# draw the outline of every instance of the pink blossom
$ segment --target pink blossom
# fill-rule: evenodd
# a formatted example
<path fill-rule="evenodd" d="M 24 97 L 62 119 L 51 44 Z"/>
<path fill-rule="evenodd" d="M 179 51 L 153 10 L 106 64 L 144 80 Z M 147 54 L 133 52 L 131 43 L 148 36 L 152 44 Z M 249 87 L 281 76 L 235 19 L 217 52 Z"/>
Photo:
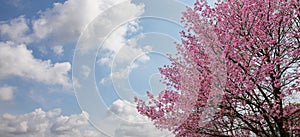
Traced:
<path fill-rule="evenodd" d="M 233 0 L 219 1 L 214 7 L 210 7 L 205 0 L 197 0 L 193 8 L 189 8 L 183 14 L 182 21 L 188 31 L 181 31 L 182 42 L 176 45 L 178 54 L 169 57 L 173 65 L 158 68 L 163 76 L 163 82 L 172 90 L 164 90 L 156 97 L 147 92 L 150 101 L 144 101 L 136 98 L 137 108 L 140 113 L 152 119 L 157 127 L 170 130 L 177 136 L 249 136 L 253 133 L 257 136 L 292 137 L 300 136 L 300 105 L 286 101 L 286 97 L 293 93 L 300 92 L 300 9 L 300 2 L 296 0 Z"/>

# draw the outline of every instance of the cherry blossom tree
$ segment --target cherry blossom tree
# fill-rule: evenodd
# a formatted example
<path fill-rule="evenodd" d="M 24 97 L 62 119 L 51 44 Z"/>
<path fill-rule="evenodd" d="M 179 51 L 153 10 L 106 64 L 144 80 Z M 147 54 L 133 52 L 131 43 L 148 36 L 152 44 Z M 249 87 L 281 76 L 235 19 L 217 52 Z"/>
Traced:
<path fill-rule="evenodd" d="M 219 1 L 213 8 L 204 0 L 198 0 L 192 8 L 188 8 L 182 19 L 188 31 L 181 31 L 182 42 L 177 45 L 178 54 L 169 57 L 172 64 L 159 68 L 167 88 L 156 97 L 147 91 L 149 100 L 145 101 L 135 98 L 138 111 L 151 119 L 158 128 L 171 130 L 176 136 L 260 136 L 289 137 L 300 136 L 300 105 L 293 102 L 287 98 L 300 92 L 300 0 L 229 0 Z"/>

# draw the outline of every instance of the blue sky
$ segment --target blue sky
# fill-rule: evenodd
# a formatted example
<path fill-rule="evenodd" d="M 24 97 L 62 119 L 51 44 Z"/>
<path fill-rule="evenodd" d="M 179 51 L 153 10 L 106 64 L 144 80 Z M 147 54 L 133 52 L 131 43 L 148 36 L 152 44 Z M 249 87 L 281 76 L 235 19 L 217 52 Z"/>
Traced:
<path fill-rule="evenodd" d="M 190 0 L 151 0 L 134 0 L 130 1 L 124 0 L 90 0 L 86 1 L 76 0 L 47 0 L 43 1 L 33 0 L 8 0 L 0 2 L 0 122 L 0 136 L 14 137 L 23 136 L 84 136 L 88 137 L 95 136 L 150 136 L 172 136 L 169 132 L 157 130 L 147 118 L 138 115 L 132 101 L 134 96 L 144 97 L 147 90 L 157 93 L 165 87 L 159 81 L 158 67 L 169 63 L 165 55 L 169 53 L 176 53 L 174 42 L 179 40 L 179 33 L 182 29 L 180 22 L 181 13 L 187 5 L 192 6 L 194 1 Z"/>

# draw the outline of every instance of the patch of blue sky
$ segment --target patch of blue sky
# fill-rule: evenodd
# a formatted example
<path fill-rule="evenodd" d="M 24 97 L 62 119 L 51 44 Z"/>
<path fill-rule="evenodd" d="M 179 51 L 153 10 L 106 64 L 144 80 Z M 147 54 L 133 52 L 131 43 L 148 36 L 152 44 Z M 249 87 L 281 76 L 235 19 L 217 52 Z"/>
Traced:
<path fill-rule="evenodd" d="M 0 114 L 2 113 L 9 112 L 15 114 L 20 114 L 25 112 L 29 112 L 37 108 L 41 107 L 45 110 L 50 110 L 56 108 L 62 108 L 64 114 L 69 114 L 80 113 L 81 111 L 77 104 L 77 101 L 72 91 L 64 89 L 59 85 L 48 85 L 28 79 L 21 78 L 12 76 L 0 81 L 0 86 L 11 85 L 9 86 L 15 87 L 14 92 L 14 99 L 11 101 L 2 101 L 0 106 L 1 110 L 0 109 Z"/>
<path fill-rule="evenodd" d="M 179 32 L 183 30 L 185 30 L 184 29 L 181 24 L 177 24 L 176 22 L 172 22 L 172 21 L 160 18 L 154 18 L 150 17 L 148 18 L 144 18 L 140 21 L 140 25 L 144 27 L 143 28 L 142 33 L 161 33 L 169 36 L 173 38 L 174 40 L 174 42 L 180 42 L 180 36 Z"/>
<path fill-rule="evenodd" d="M 42 60 L 50 60 L 55 63 L 56 62 L 68 62 L 72 63 L 74 53 L 75 45 L 76 47 L 76 42 L 73 42 L 65 43 L 61 45 L 51 45 L 50 43 L 44 42 L 37 42 L 39 43 L 34 43 L 27 45 L 27 48 L 33 51 L 32 53 L 34 57 L 35 57 Z M 56 53 L 53 48 L 57 47 L 55 46 L 58 46 L 62 48 L 62 53 L 60 54 Z"/>
<path fill-rule="evenodd" d="M 42 0 L 44 1 L 38 0 L 3 0 L 1 1 L 0 2 L 0 20 L 8 20 L 24 15 L 29 18 L 33 18 L 36 17 L 37 13 L 40 11 L 53 7 L 53 3 L 57 2 L 62 3 L 63 3 L 67 0 Z"/>
<path fill-rule="evenodd" d="M 146 92 L 147 91 L 156 92 L 157 94 L 157 91 L 152 91 L 156 85 L 152 85 L 151 82 L 151 80 L 155 80 L 153 78 L 158 81 L 160 80 L 155 78 L 157 78 L 158 77 L 153 77 L 153 75 L 158 75 L 160 76 L 158 69 L 160 67 L 169 62 L 168 58 L 165 57 L 165 56 L 158 53 L 151 53 L 147 55 L 150 57 L 150 60 L 145 63 L 140 62 L 138 63 L 139 67 L 133 69 L 129 75 L 128 82 L 130 83 L 132 90 L 137 93 L 138 96 L 144 96 Z M 138 80 L 138 84 L 137 82 Z"/>

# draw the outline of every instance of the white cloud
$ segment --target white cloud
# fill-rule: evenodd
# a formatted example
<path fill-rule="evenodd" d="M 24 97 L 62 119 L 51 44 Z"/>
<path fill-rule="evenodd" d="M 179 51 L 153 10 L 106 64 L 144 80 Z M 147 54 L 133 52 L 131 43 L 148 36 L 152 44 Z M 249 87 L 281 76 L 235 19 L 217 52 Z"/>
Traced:
<path fill-rule="evenodd" d="M 133 29 L 129 29 L 134 25 L 137 27 L 138 27 L 138 23 L 135 22 L 137 21 L 132 21 L 124 25 L 120 26 L 118 26 L 118 28 L 112 31 L 110 35 L 109 35 L 107 39 L 105 39 L 103 46 L 103 48 L 113 52 L 113 53 L 117 53 L 121 48 L 127 45 L 127 41 L 125 37 L 127 32 L 132 33 L 136 32 L 131 30 Z M 134 12 L 137 12 L 138 10 L 138 8 L 137 11 Z M 135 46 L 134 43 L 133 45 Z M 135 7 L 137 8 L 139 7 Z"/>
<path fill-rule="evenodd" d="M 36 109 L 35 111 L 27 114 L 20 115 L 4 114 L 0 117 L 1 121 L 0 126 L 0 130 L 1 136 L 8 136 L 6 137 L 15 136 L 41 136 L 41 137 L 45 136 L 45 133 L 49 125 L 49 117 L 47 116 L 54 116 L 60 113 L 61 110 L 54 110 L 49 113 L 45 112 L 44 111 L 40 109 Z"/>
<path fill-rule="evenodd" d="M 132 56 L 136 57 L 136 54 L 140 54 L 143 53 L 142 49 L 139 47 L 137 47 L 137 42 L 139 39 L 144 37 L 144 35 L 140 35 L 134 38 L 128 39 L 128 40 L 125 38 L 127 33 L 133 33 L 140 29 L 131 29 L 134 28 L 138 28 L 140 27 L 138 23 L 138 21 L 134 20 L 136 21 L 132 21 L 124 25 L 120 26 L 112 32 L 111 33 L 105 40 L 103 44 L 103 50 L 107 50 L 110 51 L 109 56 L 110 61 L 108 62 L 112 62 L 117 53 L 118 54 L 122 55 L 121 59 L 123 60 L 121 62 L 125 61 L 126 62 L 130 61 L 132 58 Z M 104 56 L 105 61 L 101 61 L 104 59 L 100 59 L 100 62 L 98 63 L 103 63 L 107 62 L 107 57 L 105 58 Z"/>
<path fill-rule="evenodd" d="M 54 7 L 50 9 L 40 12 L 38 19 L 32 21 L 34 36 L 37 39 L 43 39 L 50 36 L 56 40 L 57 44 L 62 44 L 66 42 L 72 42 L 76 41 L 80 34 L 84 29 L 88 23 L 92 21 L 98 14 L 104 11 L 115 4 L 125 0 L 108 0 L 110 1 L 102 0 L 90 0 L 86 1 L 78 0 L 68 0 L 63 3 L 54 3 Z"/>
<path fill-rule="evenodd" d="M 83 137 L 101 137 L 99 135 L 99 131 L 91 130 L 85 130 L 83 133 Z"/>
<path fill-rule="evenodd" d="M 62 55 L 64 51 L 63 46 L 59 45 L 52 47 L 53 52 L 58 55 Z"/>
<path fill-rule="evenodd" d="M 119 50 L 114 59 L 114 62 L 112 63 L 116 63 L 113 65 L 122 65 L 122 66 L 126 65 L 130 65 L 131 63 L 137 59 L 142 62 L 144 63 L 151 59 L 150 58 L 150 57 L 146 55 L 147 52 L 143 50 L 144 49 L 138 47 L 134 47 L 130 45 L 126 45 Z"/>
<path fill-rule="evenodd" d="M 137 20 L 131 20 L 141 16 L 144 12 L 144 4 L 137 5 L 128 0 L 121 4 L 117 5 L 101 14 L 91 22 L 84 32 L 79 42 L 79 46 L 77 46 L 78 50 L 83 54 L 91 52 L 98 49 L 99 45 L 103 42 L 107 43 L 103 45 L 102 50 L 107 50 L 114 53 L 118 51 L 122 47 L 123 47 L 126 40 L 125 38 L 127 34 L 138 30 L 139 26 L 138 25 Z"/>
<path fill-rule="evenodd" d="M 52 8 L 40 11 L 35 19 L 26 19 L 24 15 L 17 18 L 8 21 L 0 22 L 0 34 L 4 41 L 12 41 L 18 43 L 25 43 L 38 42 L 42 40 L 47 40 L 51 39 L 51 41 L 46 41 L 53 45 L 63 45 L 70 42 L 76 42 L 78 38 L 82 32 L 91 21 L 101 13 L 105 11 L 115 5 L 122 2 L 126 1 L 130 4 L 126 4 L 124 8 L 117 11 L 115 11 L 119 14 L 114 17 L 108 16 L 102 19 L 102 23 L 105 22 L 106 26 L 101 26 L 104 28 L 97 28 L 99 31 L 101 33 L 105 27 L 109 26 L 111 21 L 114 22 L 118 22 L 119 18 L 123 16 L 128 17 L 126 16 L 131 15 L 134 17 L 139 14 L 142 8 L 131 3 L 127 0 L 90 0 L 86 1 L 78 0 L 68 0 L 63 3 L 54 3 Z M 21 3 L 17 0 L 9 2 L 14 4 Z M 129 29 L 138 29 L 133 26 Z M 31 28 L 28 26 L 32 26 Z"/>
<path fill-rule="evenodd" d="M 0 100 L 7 101 L 12 100 L 14 97 L 14 93 L 15 87 L 9 86 L 2 86 L 4 87 L 0 87 Z"/>
<path fill-rule="evenodd" d="M 100 64 L 105 64 L 109 66 L 111 66 L 111 60 L 112 62 L 111 57 L 103 57 L 101 58 L 96 62 Z"/>
<path fill-rule="evenodd" d="M 54 3 L 53 7 L 39 12 L 36 19 L 27 19 L 23 16 L 13 19 L 7 22 L 2 22 L 0 26 L 0 33 L 2 37 L 5 37 L 4 41 L 12 41 L 15 43 L 25 43 L 38 42 L 42 40 L 49 40 L 53 47 L 49 48 L 54 51 L 55 54 L 59 55 L 64 52 L 63 45 L 69 42 L 75 42 L 88 24 L 97 16 L 116 4 L 125 2 L 117 8 L 110 9 L 110 11 L 103 14 L 101 14 L 101 19 L 95 20 L 91 30 L 89 30 L 89 34 L 99 40 L 98 42 L 105 39 L 107 34 L 111 31 L 115 29 L 113 24 L 118 25 L 129 19 L 133 19 L 140 16 L 144 11 L 144 5 L 137 5 L 131 2 L 131 0 L 111 0 L 107 1 L 103 0 L 91 0 L 87 1 L 77 0 L 68 0 L 63 3 Z M 137 21 L 132 21 L 119 27 L 106 41 L 105 49 L 109 50 L 112 54 L 108 57 L 102 59 L 98 62 L 110 64 L 114 56 L 123 46 L 125 50 L 122 51 L 124 60 L 120 62 L 126 62 L 131 57 L 142 52 L 141 49 L 134 48 L 129 46 L 125 47 L 127 41 L 125 38 L 126 34 L 138 31 L 140 28 Z M 41 81 L 48 83 L 54 82 L 53 80 L 43 79 L 41 73 L 40 76 L 31 76 L 27 75 L 24 77 L 34 77 Z M 57 64 L 54 64 L 56 68 L 60 65 L 64 65 L 59 68 L 66 68 L 67 63 L 61 63 Z M 89 50 L 89 45 L 96 45 L 94 44 L 86 44 L 82 50 Z M 47 51 L 41 45 L 41 51 Z M 13 74 L 18 75 L 24 75 L 24 73 Z M 61 82 L 66 80 L 57 80 Z M 28 27 L 32 25 L 32 29 Z M 126 54 L 130 55 L 132 56 L 126 56 Z M 100 43 L 96 43 L 97 46 Z M 46 64 L 46 61 L 42 62 Z"/>
<path fill-rule="evenodd" d="M 148 52 L 152 51 L 153 50 L 152 46 L 148 45 L 147 45 L 143 47 L 144 50 Z"/>
<path fill-rule="evenodd" d="M 24 137 L 22 136 L 31 137 L 81 137 L 79 136 L 88 137 L 100 137 L 105 136 L 102 134 L 88 122 L 89 114 L 83 111 L 81 114 L 74 114 L 67 116 L 61 114 L 62 110 L 60 109 L 56 109 L 45 111 L 39 108 L 32 112 L 24 114 L 20 114 L 16 115 L 7 113 L 0 115 L 0 136 L 11 137 Z M 164 130 L 162 131 L 154 127 L 149 119 L 143 116 L 139 115 L 135 107 L 135 105 L 129 102 L 121 100 L 116 100 L 112 105 L 107 112 L 106 116 L 99 118 L 105 120 L 105 124 L 101 124 L 106 128 L 100 129 L 106 132 L 106 129 L 112 130 L 110 134 L 116 137 L 153 137 L 172 136 L 169 131 Z"/>
<path fill-rule="evenodd" d="M 86 112 L 82 112 L 82 113 L 78 115 L 64 116 L 59 116 L 56 120 L 51 127 L 51 132 L 57 135 L 68 135 L 76 133 L 77 134 L 81 132 L 79 129 L 80 127 L 84 127 L 88 125 L 89 125 L 88 118 L 88 114 Z"/>
<path fill-rule="evenodd" d="M 79 80 L 74 77 L 72 77 L 72 81 L 73 85 L 74 88 L 78 88 L 82 87 L 80 83 L 77 81 Z"/>
<path fill-rule="evenodd" d="M 86 78 L 88 78 L 91 72 L 91 68 L 85 65 L 83 65 L 81 69 L 82 69 L 82 75 Z"/>
<path fill-rule="evenodd" d="M 30 113 L 17 115 L 7 114 L 7 113 L 0 116 L 0 136 L 11 137 L 24 137 L 22 136 L 31 137 L 78 137 L 82 136 L 87 137 L 95 137 L 102 135 L 98 131 L 89 124 L 87 118 L 87 113 L 83 112 L 80 114 L 75 114 L 68 116 L 61 115 L 61 109 L 54 109 L 50 111 L 46 112 L 39 108 Z"/>
<path fill-rule="evenodd" d="M 156 128 L 149 119 L 143 116 L 138 113 L 135 107 L 135 104 L 133 104 L 127 101 L 121 100 L 116 100 L 109 109 L 108 115 L 107 119 L 108 119 L 110 123 L 118 123 L 114 128 L 114 136 L 117 137 L 157 137 L 168 136 L 172 136 L 169 131 L 163 130 L 163 131 Z"/>
<path fill-rule="evenodd" d="M 118 68 L 123 69 L 123 68 L 128 66 L 134 59 L 140 55 L 145 54 L 149 50 L 141 47 L 137 47 L 137 42 L 141 37 L 142 39 L 143 35 L 141 35 L 135 38 L 128 39 L 128 41 L 125 37 L 127 32 L 128 33 L 134 33 L 129 30 L 132 22 L 128 24 L 126 25 L 128 26 L 123 26 L 119 28 L 112 32 L 112 34 L 104 41 L 103 48 L 102 50 L 107 51 L 109 52 L 107 53 L 100 58 L 99 58 L 97 62 L 102 65 L 107 65 L 111 67 L 112 67 L 113 64 L 115 68 Z M 143 56 L 142 60 L 144 61 L 148 61 L 150 57 L 146 56 Z"/>
<path fill-rule="evenodd" d="M 108 49 L 110 51 L 108 55 L 99 59 L 98 62 L 99 63 L 103 65 L 107 65 L 111 67 L 112 71 L 112 73 L 110 77 L 115 80 L 120 80 L 127 79 L 128 74 L 129 74 L 132 69 L 138 67 L 138 65 L 136 61 L 139 61 L 144 63 L 150 60 L 150 58 L 147 54 L 147 53 L 152 50 L 147 46 L 146 47 L 138 46 L 137 41 L 142 38 L 143 38 L 143 35 L 127 40 L 125 39 L 125 34 L 128 32 L 121 27 L 112 33 L 112 35 L 105 41 L 104 45 L 104 49 Z M 124 36 L 122 35 L 119 34 L 124 34 L 124 35 Z"/>
<path fill-rule="evenodd" d="M 69 70 L 71 69 L 71 66 L 69 62 L 57 63 L 52 64 L 50 60 L 45 61 L 38 59 L 34 58 L 34 57 L 31 50 L 28 50 L 26 46 L 22 44 L 21 45 L 17 45 L 12 42 L 5 42 L 7 43 L 0 42 L 0 79 L 7 78 L 5 77 L 12 76 L 19 76 L 19 77 L 32 79 L 36 81 L 43 82 L 47 84 L 57 84 L 62 85 L 65 87 L 70 87 L 69 79 L 67 75 Z"/>
<path fill-rule="evenodd" d="M 147 48 L 142 47 L 145 45 L 139 45 L 137 44 L 139 39 L 143 37 L 143 35 L 141 35 L 141 36 L 133 38 L 124 43 L 125 45 L 121 48 L 115 53 L 111 54 L 112 55 L 111 68 L 111 73 L 107 79 L 110 78 L 112 81 L 114 85 L 114 89 L 118 94 L 120 96 L 125 99 L 130 100 L 132 100 L 134 96 L 135 95 L 131 86 L 128 80 L 129 80 L 129 75 L 132 71 L 135 68 L 139 67 L 140 63 L 145 63 L 150 60 L 150 57 L 146 54 L 149 52 L 150 48 L 146 47 Z"/>
<path fill-rule="evenodd" d="M 20 16 L 20 17 L 13 19 L 9 21 L 4 22 L 0 22 L 0 34 L 3 40 L 12 40 L 17 43 L 26 43 L 31 41 L 31 38 L 26 34 L 29 30 L 28 22 L 26 18 L 25 20 L 25 16 Z"/>
<path fill-rule="evenodd" d="M 98 82 L 102 85 L 104 85 L 106 83 L 107 79 L 103 78 Z"/>

